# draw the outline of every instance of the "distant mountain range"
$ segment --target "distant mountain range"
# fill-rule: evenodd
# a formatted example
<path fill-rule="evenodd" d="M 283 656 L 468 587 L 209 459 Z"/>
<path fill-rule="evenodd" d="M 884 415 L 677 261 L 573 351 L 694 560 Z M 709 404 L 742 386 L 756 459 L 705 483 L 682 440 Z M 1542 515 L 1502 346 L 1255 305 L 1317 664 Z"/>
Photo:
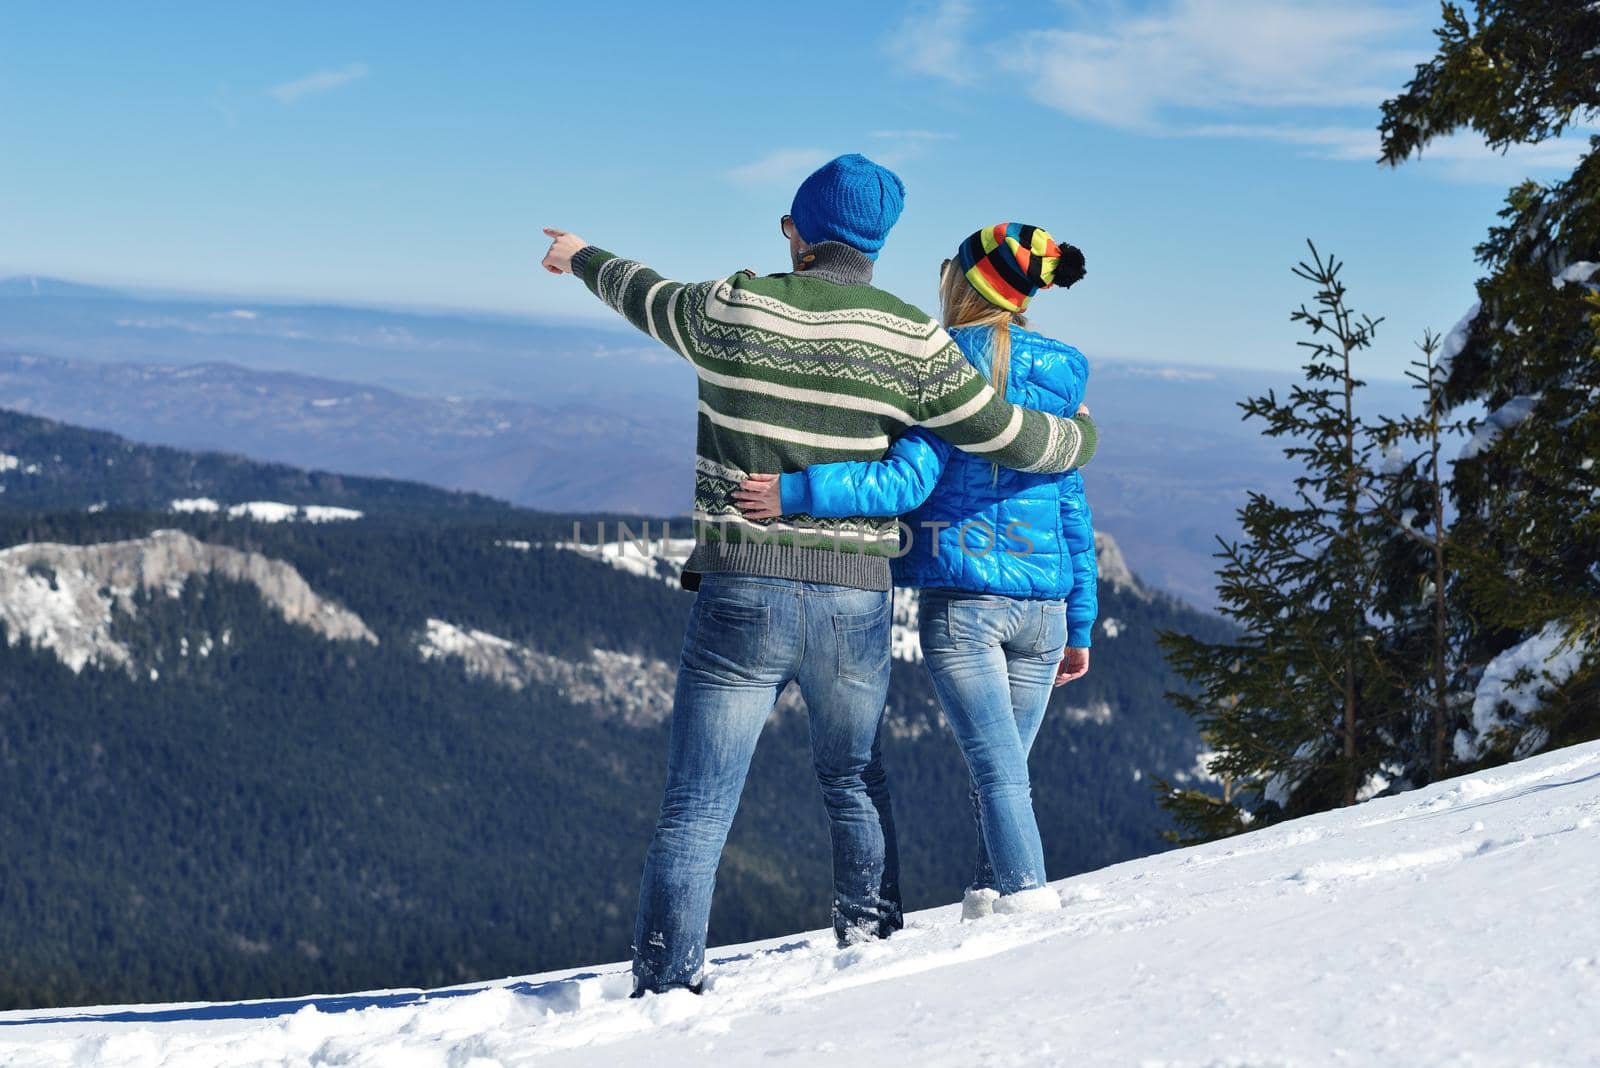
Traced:
<path fill-rule="evenodd" d="M 661 413 L 659 404 L 628 411 L 576 401 L 554 407 L 519 401 L 414 396 L 379 387 L 285 372 L 266 372 L 220 363 L 146 365 L 65 360 L 53 357 L 0 353 L 0 400 L 17 410 L 116 431 L 138 439 L 191 449 L 224 449 L 259 459 L 382 477 L 410 479 L 489 494 L 518 504 L 546 509 L 671 514 L 681 510 L 682 487 L 691 483 L 693 428 Z"/>
<path fill-rule="evenodd" d="M 504 317 L 424 314 L 353 308 L 137 297 L 50 279 L 14 278 L 0 282 L 0 405 L 189 449 L 221 449 L 304 467 L 409 479 L 489 494 L 523 506 L 560 511 L 615 511 L 657 516 L 683 513 L 692 488 L 693 376 L 676 357 L 628 329 L 552 325 Z M 1233 370 L 1095 362 L 1088 397 L 1104 432 L 1104 449 L 1086 473 L 1098 526 L 1118 536 L 1151 583 L 1202 605 L 1213 604 L 1214 537 L 1236 530 L 1234 514 L 1251 488 L 1285 493 L 1292 473 L 1274 444 L 1240 421 L 1236 401 L 1273 383 L 1267 375 Z M 1396 412 L 1413 402 L 1404 387 L 1384 383 L 1369 389 L 1369 407 Z"/>

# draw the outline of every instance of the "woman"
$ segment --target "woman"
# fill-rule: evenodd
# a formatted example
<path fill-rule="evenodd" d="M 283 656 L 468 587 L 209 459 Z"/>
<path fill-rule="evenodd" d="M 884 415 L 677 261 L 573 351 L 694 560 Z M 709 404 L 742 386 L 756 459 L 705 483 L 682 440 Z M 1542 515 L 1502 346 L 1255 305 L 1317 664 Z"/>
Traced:
<path fill-rule="evenodd" d="M 1093 529 L 1080 473 L 1039 475 L 1005 469 L 915 429 L 899 438 L 883 461 L 824 464 L 791 474 L 750 476 L 734 495 L 747 516 L 756 520 L 794 514 L 822 517 L 905 514 L 911 533 L 909 548 L 894 564 L 897 584 L 920 589 L 919 624 L 922 649 L 938 698 L 972 773 L 978 834 L 978 869 L 963 901 L 963 918 L 1059 908 L 1059 897 L 1047 886 L 1042 845 L 1032 806 L 1027 760 L 1054 685 L 1081 678 L 1089 668 L 1090 635 L 1098 609 Z M 941 269 L 942 320 L 970 362 L 1015 404 L 1067 416 L 1080 409 L 1088 374 L 1087 359 L 1075 348 L 1027 330 L 1023 312 L 1038 288 L 1071 286 L 1085 275 L 1082 252 L 1035 227 L 1003 223 L 971 234 Z"/>

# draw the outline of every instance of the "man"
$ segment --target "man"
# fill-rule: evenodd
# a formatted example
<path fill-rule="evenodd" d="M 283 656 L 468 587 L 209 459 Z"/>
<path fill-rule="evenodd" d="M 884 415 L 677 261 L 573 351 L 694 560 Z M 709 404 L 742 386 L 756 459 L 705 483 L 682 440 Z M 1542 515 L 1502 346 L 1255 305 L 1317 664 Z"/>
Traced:
<path fill-rule="evenodd" d="M 602 301 L 693 364 L 699 380 L 694 549 L 685 566 L 684 587 L 698 592 L 680 661 L 663 804 L 645 865 L 634 945 L 635 995 L 703 987 L 705 941 L 716 868 L 762 727 L 782 687 L 797 680 L 810 717 L 815 770 L 830 821 L 834 875 L 834 928 L 840 944 L 887 935 L 900 925 L 892 819 L 875 745 L 889 681 L 891 559 L 900 545 L 897 521 L 876 518 L 745 520 L 732 496 L 747 472 L 796 471 L 822 461 L 880 459 L 894 436 L 918 424 L 962 448 L 1005 465 L 1032 471 L 1061 471 L 1084 463 L 1096 448 L 1097 430 L 1087 414 L 1067 420 L 1012 407 L 976 372 L 935 320 L 871 285 L 873 264 L 903 205 L 904 186 L 895 174 L 857 154 L 833 160 L 804 180 L 780 226 L 790 243 L 794 272 L 758 278 L 747 272 L 700 284 L 683 285 L 556 229 L 543 264 L 551 273 L 576 273 Z"/>

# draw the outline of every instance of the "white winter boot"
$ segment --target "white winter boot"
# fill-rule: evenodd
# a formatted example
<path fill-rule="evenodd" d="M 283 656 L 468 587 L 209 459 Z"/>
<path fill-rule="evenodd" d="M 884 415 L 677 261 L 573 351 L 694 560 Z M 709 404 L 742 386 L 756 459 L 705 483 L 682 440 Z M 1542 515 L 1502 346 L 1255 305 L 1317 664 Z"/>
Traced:
<path fill-rule="evenodd" d="M 1057 892 L 1047 886 L 1042 886 L 998 896 L 992 900 L 992 912 L 1001 915 L 1055 911 L 1061 909 L 1061 901 Z"/>
<path fill-rule="evenodd" d="M 995 902 L 1001 897 L 996 890 L 987 888 L 966 890 L 962 904 L 962 922 L 974 921 L 989 916 L 994 910 Z"/>

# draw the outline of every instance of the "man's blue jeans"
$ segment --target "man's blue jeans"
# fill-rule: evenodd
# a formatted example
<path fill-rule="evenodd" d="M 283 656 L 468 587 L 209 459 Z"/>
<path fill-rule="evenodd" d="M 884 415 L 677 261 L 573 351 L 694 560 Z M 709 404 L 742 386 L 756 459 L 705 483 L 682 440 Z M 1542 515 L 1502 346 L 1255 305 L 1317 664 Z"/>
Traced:
<path fill-rule="evenodd" d="M 703 976 L 706 937 L 717 865 L 760 734 L 781 688 L 796 680 L 808 709 L 814 766 L 831 827 L 834 885 L 834 928 L 841 943 L 887 935 L 901 924 L 893 819 L 876 742 L 890 674 L 890 594 L 843 587 L 740 574 L 707 574 L 702 578 L 682 652 L 672 719 L 666 787 L 660 815 L 646 858 L 634 944 L 635 992 L 699 986 Z"/>
<path fill-rule="evenodd" d="M 965 757 L 973 780 L 974 811 L 978 826 L 978 860 L 972 889 L 993 889 L 1004 895 L 1046 884 L 1042 842 L 1033 810 L 1027 757 L 1043 719 L 1067 636 L 1065 604 L 1061 601 L 1025 600 L 937 588 L 921 590 L 919 601 L 920 642 L 940 705 Z"/>

